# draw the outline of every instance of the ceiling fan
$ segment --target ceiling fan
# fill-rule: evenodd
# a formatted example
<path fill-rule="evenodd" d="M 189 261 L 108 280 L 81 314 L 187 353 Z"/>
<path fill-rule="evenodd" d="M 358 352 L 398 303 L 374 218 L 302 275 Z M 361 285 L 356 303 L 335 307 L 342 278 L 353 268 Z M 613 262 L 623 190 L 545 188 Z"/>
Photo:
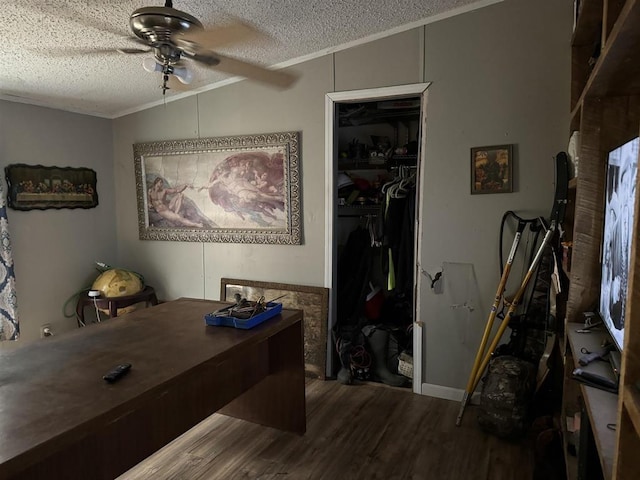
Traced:
<path fill-rule="evenodd" d="M 121 48 L 117 51 L 126 54 L 135 54 L 153 52 L 154 57 L 145 59 L 143 63 L 144 70 L 162 73 L 162 87 L 163 95 L 170 89 L 180 90 L 182 85 L 188 85 L 192 80 L 192 72 L 183 60 L 192 60 L 205 67 L 234 75 L 240 76 L 278 88 L 288 88 L 297 80 L 297 76 L 286 72 L 270 70 L 259 65 L 219 54 L 212 49 L 264 34 L 250 26 L 240 22 L 211 29 L 205 29 L 200 21 L 192 15 L 173 8 L 173 1 L 166 0 L 164 7 L 145 7 L 135 10 L 130 17 L 130 27 L 137 43 L 145 45 L 148 48 Z"/>

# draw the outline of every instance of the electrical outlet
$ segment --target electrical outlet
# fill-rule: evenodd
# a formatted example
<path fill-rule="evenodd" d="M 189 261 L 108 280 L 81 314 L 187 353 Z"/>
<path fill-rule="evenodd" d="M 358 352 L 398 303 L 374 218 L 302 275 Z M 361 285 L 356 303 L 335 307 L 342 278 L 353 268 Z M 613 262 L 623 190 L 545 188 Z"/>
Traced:
<path fill-rule="evenodd" d="M 40 336 L 41 338 L 48 337 L 53 335 L 52 331 L 51 326 L 50 324 L 45 324 L 41 326 L 40 331 Z"/>

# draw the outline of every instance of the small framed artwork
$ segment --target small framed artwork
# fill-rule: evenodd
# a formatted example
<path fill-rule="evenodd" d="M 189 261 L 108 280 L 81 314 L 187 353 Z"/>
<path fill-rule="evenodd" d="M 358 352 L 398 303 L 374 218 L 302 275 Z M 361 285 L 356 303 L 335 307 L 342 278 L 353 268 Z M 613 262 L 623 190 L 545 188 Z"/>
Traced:
<path fill-rule="evenodd" d="M 88 168 L 63 167 L 19 164 L 13 164 L 5 167 L 5 171 L 8 188 L 7 202 L 9 207 L 16 210 L 79 208 L 92 208 L 98 206 L 98 197 L 96 187 L 96 172 Z"/>
<path fill-rule="evenodd" d="M 495 146 L 475 147 L 471 149 L 471 194 L 499 193 L 509 193 L 513 191 L 513 145 L 499 145 Z"/>
<path fill-rule="evenodd" d="M 134 144 L 134 154 L 140 239 L 149 240 L 276 244 L 302 244 L 301 224 L 299 157 L 299 132 L 276 133 Z"/>

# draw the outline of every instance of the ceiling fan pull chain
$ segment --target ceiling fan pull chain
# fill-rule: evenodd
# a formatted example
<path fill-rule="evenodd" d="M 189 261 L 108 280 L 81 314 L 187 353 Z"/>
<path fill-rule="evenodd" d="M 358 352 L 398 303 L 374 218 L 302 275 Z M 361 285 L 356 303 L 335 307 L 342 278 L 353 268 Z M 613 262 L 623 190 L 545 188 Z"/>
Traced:
<path fill-rule="evenodd" d="M 164 74 L 163 72 L 163 84 L 162 86 L 163 96 L 165 96 L 168 89 L 170 89 L 167 84 L 168 84 L 169 79 L 169 75 L 165 72 Z"/>

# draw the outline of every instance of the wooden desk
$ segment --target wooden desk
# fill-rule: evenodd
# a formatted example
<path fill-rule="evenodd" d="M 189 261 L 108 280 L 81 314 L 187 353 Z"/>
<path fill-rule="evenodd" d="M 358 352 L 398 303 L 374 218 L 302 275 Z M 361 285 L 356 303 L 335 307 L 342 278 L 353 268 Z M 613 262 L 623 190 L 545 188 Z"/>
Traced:
<path fill-rule="evenodd" d="M 250 330 L 205 326 L 203 315 L 222 306 L 219 302 L 190 299 L 178 299 L 62 335 L 39 340 L 16 349 L 0 350 L 0 478 L 39 479 L 112 479 L 216 411 L 265 425 L 302 434 L 306 430 L 302 312 L 289 310 Z M 112 385 L 103 382 L 102 375 L 116 365 L 125 362 L 133 364 L 130 373 Z"/>
<path fill-rule="evenodd" d="M 157 305 L 158 301 L 153 287 L 146 286 L 142 291 L 131 295 L 116 297 L 101 297 L 93 298 L 88 296 L 88 291 L 83 292 L 79 296 L 76 307 L 76 311 L 78 322 L 78 326 L 85 326 L 84 311 L 87 306 L 94 306 L 99 309 L 108 310 L 110 318 L 116 317 L 118 313 L 118 309 L 125 308 L 135 304 L 145 302 L 147 307 Z"/>

